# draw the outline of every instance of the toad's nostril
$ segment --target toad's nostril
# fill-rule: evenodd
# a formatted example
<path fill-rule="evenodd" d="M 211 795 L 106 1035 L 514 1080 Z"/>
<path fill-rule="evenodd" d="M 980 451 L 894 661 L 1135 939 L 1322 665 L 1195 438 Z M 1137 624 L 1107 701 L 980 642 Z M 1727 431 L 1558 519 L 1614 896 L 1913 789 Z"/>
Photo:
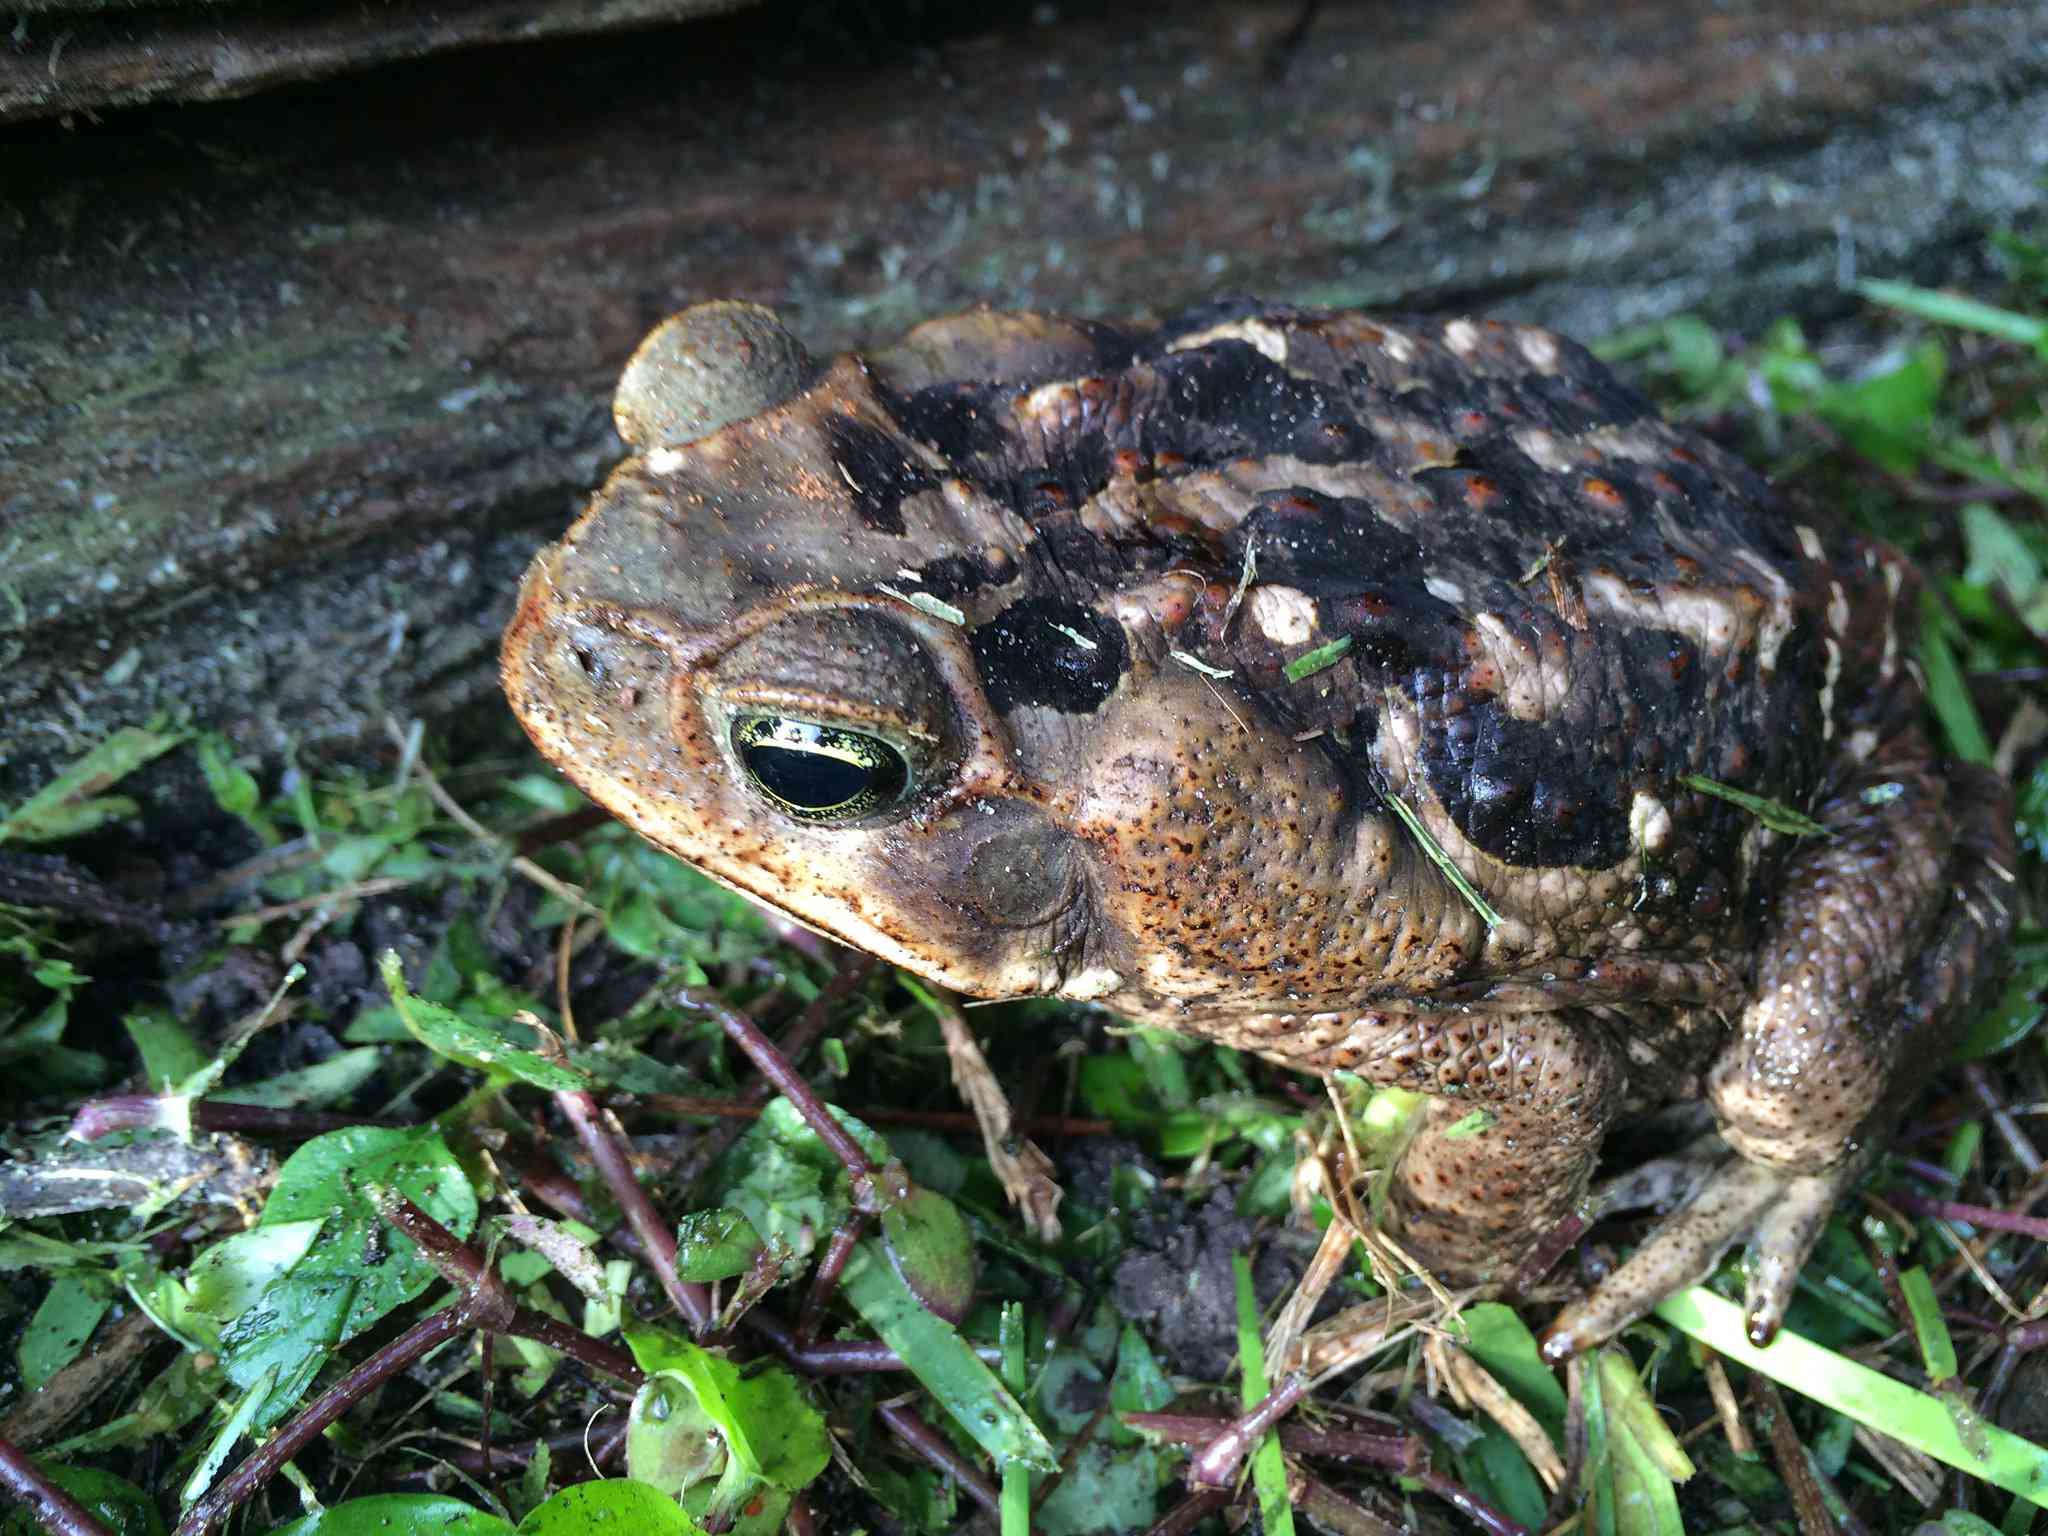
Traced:
<path fill-rule="evenodd" d="M 590 705 L 632 714 L 646 698 L 658 698 L 670 668 L 669 657 L 657 647 L 623 636 L 596 624 L 574 621 L 561 637 L 552 670 L 561 683 L 584 695 Z"/>

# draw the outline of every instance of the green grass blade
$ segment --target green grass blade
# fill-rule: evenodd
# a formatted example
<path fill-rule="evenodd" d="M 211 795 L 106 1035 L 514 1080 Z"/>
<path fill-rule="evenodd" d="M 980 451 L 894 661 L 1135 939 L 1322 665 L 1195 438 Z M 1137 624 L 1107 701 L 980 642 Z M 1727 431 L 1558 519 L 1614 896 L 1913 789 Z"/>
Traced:
<path fill-rule="evenodd" d="M 1262 1401 L 1270 1391 L 1265 1370 L 1259 1313 L 1255 1300 L 1249 1263 L 1242 1253 L 1233 1256 L 1242 1382 L 1242 1405 L 1248 1410 Z M 1252 1456 L 1252 1472 L 1263 1531 L 1269 1536 L 1295 1536 L 1287 1474 L 1277 1432 L 1268 1431 Z"/>
<path fill-rule="evenodd" d="M 2048 321 L 1961 296 L 1897 281 L 1872 279 L 1857 283 L 1855 291 L 1874 302 L 1948 326 L 1976 331 L 2037 348 L 2048 342 Z"/>
<path fill-rule="evenodd" d="M 1743 1308 L 1697 1285 L 1669 1298 L 1655 1309 L 1658 1317 L 1726 1357 L 1761 1372 L 1797 1392 L 1879 1432 L 1892 1436 L 1959 1470 L 2033 1501 L 2048 1498 L 2048 1450 L 1987 1422 L 1973 1421 L 1967 1441 L 1948 1404 L 1787 1332 L 1767 1347 L 1759 1348 L 1748 1339 Z"/>
<path fill-rule="evenodd" d="M 842 1292 L 879 1336 L 902 1357 L 908 1369 L 1001 1468 L 1016 1462 L 1047 1473 L 1056 1469 L 1058 1461 L 1049 1443 L 1023 1408 L 955 1328 L 921 1305 L 872 1239 L 858 1243 L 841 1279 Z"/>
<path fill-rule="evenodd" d="M 1025 1321 L 1021 1303 L 1007 1302 L 1000 1315 L 999 1342 L 1002 1354 L 1002 1378 L 1005 1386 L 1021 1401 L 1027 1385 L 1025 1350 Z M 1003 1465 L 1000 1504 L 1000 1536 L 1029 1536 L 1031 1509 L 1029 1467 L 1019 1459 Z"/>

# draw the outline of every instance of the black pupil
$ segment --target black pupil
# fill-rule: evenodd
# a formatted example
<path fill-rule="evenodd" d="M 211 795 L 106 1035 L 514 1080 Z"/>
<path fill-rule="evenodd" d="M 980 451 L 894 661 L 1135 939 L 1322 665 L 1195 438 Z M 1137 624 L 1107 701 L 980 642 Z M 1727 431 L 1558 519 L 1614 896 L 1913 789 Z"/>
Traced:
<path fill-rule="evenodd" d="M 901 752 L 880 739 L 861 733 L 769 716 L 751 716 L 734 723 L 733 741 L 745 768 L 757 785 L 791 812 L 817 819 L 851 819 L 894 805 L 906 787 L 909 772 Z"/>
<path fill-rule="evenodd" d="M 772 794 L 795 805 L 813 809 L 830 809 L 854 798 L 876 777 L 877 769 L 816 752 L 761 745 L 745 748 L 746 766 Z"/>

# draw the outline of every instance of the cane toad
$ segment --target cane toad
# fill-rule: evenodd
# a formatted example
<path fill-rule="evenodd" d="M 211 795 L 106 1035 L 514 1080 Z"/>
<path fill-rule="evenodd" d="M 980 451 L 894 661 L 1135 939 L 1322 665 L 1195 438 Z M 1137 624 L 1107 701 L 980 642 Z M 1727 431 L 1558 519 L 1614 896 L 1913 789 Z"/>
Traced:
<path fill-rule="evenodd" d="M 505 689 L 538 747 L 591 796 L 655 843 L 805 924 L 970 995 L 1082 998 L 1314 1073 L 1343 1069 L 1432 1099 L 1394 1174 L 1390 1215 L 1406 1245 L 1449 1279 L 1503 1277 L 1585 1199 L 1604 1131 L 1627 1112 L 1704 1098 L 1719 1133 L 1623 1183 L 1677 1205 L 1630 1260 L 1552 1325 L 1554 1358 L 1603 1338 L 1747 1241 L 1752 1332 L 1772 1335 L 1818 1228 L 1908 1089 L 1994 975 L 2010 926 L 2011 815 L 1999 782 L 1931 749 L 1911 652 L 1919 579 L 1894 549 L 1791 509 L 1742 462 L 1657 414 L 1574 342 L 1528 326 L 1219 302 L 1147 330 L 984 310 L 922 324 L 888 349 L 816 363 L 768 310 L 721 301 L 673 316 L 634 355 L 614 405 L 630 455 L 563 539 L 534 561 L 502 652 Z M 1724 791 L 1760 796 L 1819 824 L 1802 836 Z"/>

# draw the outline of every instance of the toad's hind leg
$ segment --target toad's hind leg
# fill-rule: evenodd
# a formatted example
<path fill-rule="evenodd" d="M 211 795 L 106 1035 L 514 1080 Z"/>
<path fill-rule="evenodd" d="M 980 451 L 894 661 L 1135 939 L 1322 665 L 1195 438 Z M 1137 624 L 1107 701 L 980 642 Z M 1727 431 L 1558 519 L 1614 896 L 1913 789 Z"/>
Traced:
<path fill-rule="evenodd" d="M 1781 891 L 1741 1030 L 1712 1067 L 1708 1093 L 1720 1124 L 1719 1156 L 1670 1160 L 1618 1181 L 1609 1208 L 1643 1203 L 1657 1191 L 1681 1190 L 1678 1206 L 1624 1265 L 1560 1315 L 1545 1337 L 1545 1354 L 1559 1359 L 1601 1341 L 1681 1287 L 1703 1278 L 1737 1240 L 1749 1243 L 1748 1312 L 1751 1337 L 1766 1343 L 1781 1325 L 1799 1270 L 1835 1202 L 1863 1171 L 1906 1098 L 1944 1056 L 1958 1028 L 1994 985 L 2011 923 L 2012 820 L 2005 786 L 1985 770 L 1963 766 L 1937 770 L 1910 737 L 1899 755 L 1867 762 L 1817 814 L 1831 835 L 1802 848 Z"/>

